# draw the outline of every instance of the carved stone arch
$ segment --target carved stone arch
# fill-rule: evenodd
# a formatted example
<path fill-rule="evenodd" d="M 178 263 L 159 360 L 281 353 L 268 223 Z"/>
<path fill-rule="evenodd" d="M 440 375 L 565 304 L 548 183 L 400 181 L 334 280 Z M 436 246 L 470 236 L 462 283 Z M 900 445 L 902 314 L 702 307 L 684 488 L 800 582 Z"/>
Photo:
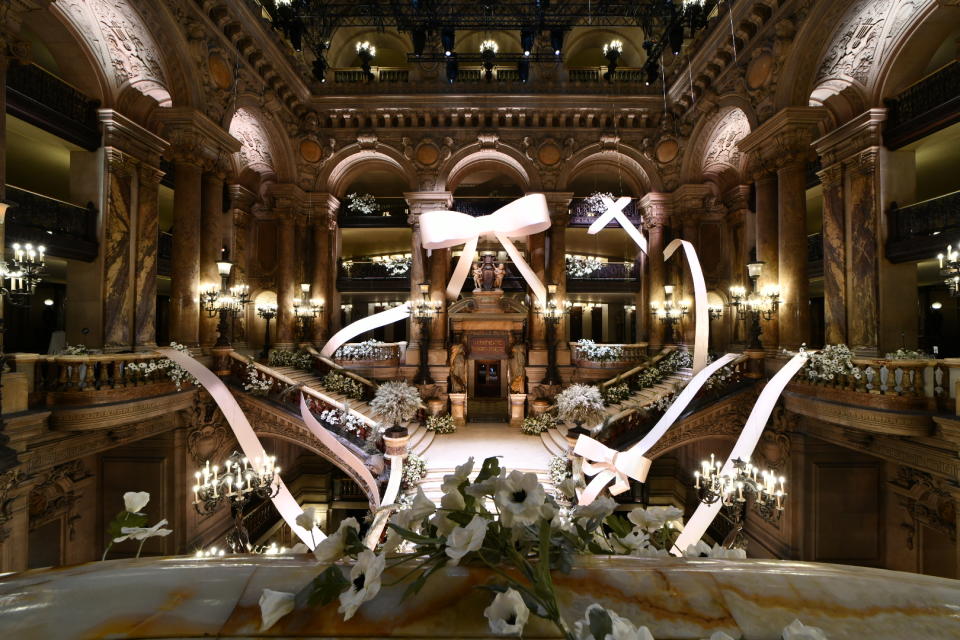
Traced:
<path fill-rule="evenodd" d="M 621 66 L 639 65 L 647 57 L 642 48 L 642 37 L 639 41 L 630 35 L 630 29 L 619 29 L 615 27 L 582 27 L 571 30 L 564 43 L 563 57 L 565 61 L 575 58 L 582 52 L 589 49 L 602 49 L 603 45 L 615 39 L 620 40 L 624 46 L 619 62 Z M 598 55 L 592 64 L 597 67 L 608 64 L 602 55 Z"/>
<path fill-rule="evenodd" d="M 681 172 L 681 180 L 685 183 L 697 183 L 708 181 L 716 185 L 720 193 L 741 182 L 746 168 L 747 160 L 736 144 L 752 130 L 756 122 L 739 106 L 724 106 L 719 109 L 709 118 L 699 123 L 691 136 L 691 143 L 685 149 Z"/>
<path fill-rule="evenodd" d="M 375 148 L 364 148 L 358 143 L 343 148 L 332 156 L 326 163 L 317 180 L 317 190 L 330 193 L 341 199 L 345 196 L 345 191 L 358 173 L 372 166 L 384 168 L 401 176 L 407 183 L 410 191 L 418 191 L 418 179 L 416 169 L 411 161 L 391 146 L 376 143 Z"/>
<path fill-rule="evenodd" d="M 292 181 L 296 165 L 286 132 L 263 112 L 252 98 L 247 97 L 238 101 L 238 106 L 225 125 L 232 136 L 241 142 L 242 146 L 240 151 L 233 155 L 232 159 L 237 177 L 247 171 L 252 171 L 260 175 L 262 179 L 273 178 L 278 182 Z"/>
<path fill-rule="evenodd" d="M 366 40 L 381 48 L 386 44 L 402 52 L 411 51 L 413 47 L 412 41 L 408 32 L 402 32 L 378 29 L 371 27 L 340 27 L 334 33 L 330 40 L 329 52 L 335 52 L 332 56 L 328 54 L 330 66 L 337 68 L 354 66 L 356 55 L 356 43 L 361 40 Z M 380 64 L 375 56 L 371 64 L 375 65 Z"/>
<path fill-rule="evenodd" d="M 738 394 L 680 421 L 671 427 L 646 455 L 651 459 L 655 459 L 671 451 L 699 440 L 714 438 L 735 441 L 741 433 L 754 403 L 756 395 L 749 391 L 746 398 L 743 394 Z"/>
<path fill-rule="evenodd" d="M 557 181 L 559 191 L 568 190 L 568 186 L 577 175 L 582 173 L 592 163 L 600 162 L 624 170 L 640 188 L 637 195 L 653 191 L 663 191 L 663 182 L 652 161 L 635 148 L 624 144 L 617 144 L 615 149 L 605 148 L 603 143 L 595 143 L 581 149 L 565 162 Z"/>
<path fill-rule="evenodd" d="M 149 29 L 141 13 L 123 0 L 62 0 L 49 6 L 55 15 L 69 25 L 79 38 L 84 41 L 105 78 L 104 106 L 117 107 L 121 96 L 128 87 L 153 100 L 161 107 L 173 106 L 169 65 L 162 53 L 153 29 Z M 133 99 L 128 92 L 124 102 L 131 103 Z"/>
<path fill-rule="evenodd" d="M 437 190 L 453 191 L 469 170 L 482 166 L 498 166 L 506 174 L 514 178 L 525 192 L 534 192 L 543 190 L 540 176 L 534 163 L 519 150 L 496 139 L 487 139 L 462 147 L 450 156 L 439 169 L 437 177 Z"/>

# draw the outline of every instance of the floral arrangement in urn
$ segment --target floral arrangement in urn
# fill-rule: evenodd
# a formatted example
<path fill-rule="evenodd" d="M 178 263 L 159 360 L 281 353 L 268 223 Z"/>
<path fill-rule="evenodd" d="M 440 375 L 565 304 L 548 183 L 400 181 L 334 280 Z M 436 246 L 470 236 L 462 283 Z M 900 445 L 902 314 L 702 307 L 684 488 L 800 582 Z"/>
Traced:
<path fill-rule="evenodd" d="M 605 413 L 605 407 L 601 393 L 597 387 L 580 384 L 573 384 L 556 396 L 556 401 L 558 417 L 563 421 L 575 423 L 578 427 L 586 423 L 591 427 L 602 420 Z"/>
<path fill-rule="evenodd" d="M 408 421 L 413 417 L 421 405 L 421 399 L 417 388 L 402 381 L 392 381 L 383 383 L 378 387 L 370 406 L 374 414 L 380 416 L 389 425 L 393 427 L 399 427 L 400 423 Z"/>
<path fill-rule="evenodd" d="M 520 636 L 531 617 L 540 617 L 555 626 L 566 640 L 632 640 L 652 637 L 647 629 L 597 604 L 589 606 L 581 620 L 571 620 L 560 608 L 553 577 L 554 573 L 569 574 L 579 556 L 617 554 L 644 557 L 667 557 L 680 532 L 682 511 L 673 507 L 636 508 L 625 517 L 615 513 L 616 501 L 603 496 L 587 506 L 564 507 L 539 484 L 536 474 L 501 469 L 496 458 L 485 459 L 473 482 L 474 462 L 473 457 L 443 478 L 441 504 L 438 509 L 419 489 L 407 506 L 390 517 L 388 537 L 375 550 L 365 547 L 360 537 L 358 522 L 347 518 L 337 531 L 317 545 L 314 554 L 321 563 L 329 565 L 296 594 L 265 590 L 260 600 L 263 631 L 298 607 L 325 606 L 339 601 L 338 611 L 347 621 L 379 594 L 385 569 L 407 564 L 410 568 L 402 580 L 409 582 L 403 598 L 413 597 L 444 566 L 469 565 L 489 568 L 493 580 L 479 587 L 492 593 L 490 603 L 483 613 L 493 634 Z M 701 542 L 681 551 L 692 557 L 744 558 L 743 552 Z"/>
<path fill-rule="evenodd" d="M 575 344 L 580 357 L 595 362 L 613 362 L 623 359 L 623 347 L 619 345 L 612 345 L 598 344 L 592 340 L 588 339 L 580 339 Z"/>
<path fill-rule="evenodd" d="M 354 215 L 375 215 L 380 212 L 380 207 L 373 195 L 367 193 L 361 194 L 355 192 L 347 195 L 347 211 Z"/>
<path fill-rule="evenodd" d="M 450 414 L 444 414 L 442 415 L 432 415 L 427 418 L 425 428 L 438 434 L 446 434 L 453 433 L 457 430 L 453 418 Z"/>

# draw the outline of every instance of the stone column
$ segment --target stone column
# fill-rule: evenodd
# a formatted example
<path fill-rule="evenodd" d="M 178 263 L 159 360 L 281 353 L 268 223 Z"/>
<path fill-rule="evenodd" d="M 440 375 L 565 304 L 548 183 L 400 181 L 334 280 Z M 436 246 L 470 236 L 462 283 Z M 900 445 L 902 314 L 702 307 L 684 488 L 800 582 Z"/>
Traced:
<path fill-rule="evenodd" d="M 756 259 L 765 263 L 758 284 L 761 290 L 768 285 L 778 286 L 779 260 L 777 194 L 777 175 L 772 173 L 762 173 L 755 179 L 756 199 Z M 780 342 L 779 321 L 778 315 L 767 321 L 761 319 L 762 343 L 768 350 L 777 351 Z M 748 288 L 750 287 L 745 264 L 740 264 L 733 278 L 733 282 L 741 282 Z"/>
<path fill-rule="evenodd" d="M 295 223 L 292 212 L 283 211 L 279 220 L 278 247 L 279 245 L 277 276 L 276 280 L 278 308 L 276 322 L 277 346 L 290 348 L 294 343 L 295 325 L 295 319 L 292 306 L 299 284 L 296 280 L 294 246 L 295 240 Z"/>
<path fill-rule="evenodd" d="M 29 540 L 29 494 L 36 481 L 28 479 L 18 466 L 0 475 L 0 497 L 3 501 L 3 512 L 0 516 L 0 571 L 9 572 L 26 571 L 28 562 Z"/>
<path fill-rule="evenodd" d="M 451 250 L 447 249 L 433 250 L 429 259 L 430 265 L 430 298 L 434 303 L 439 305 L 439 310 L 431 325 L 430 344 L 430 349 L 445 349 L 447 337 L 447 302 L 445 292 L 450 272 Z"/>
<path fill-rule="evenodd" d="M 223 239 L 221 220 L 223 211 L 223 175 L 215 168 L 204 173 L 202 179 L 202 198 L 200 256 L 200 281 L 202 289 L 220 286 L 220 278 L 216 263 L 222 259 Z M 200 344 L 205 347 L 213 346 L 217 339 L 217 317 L 210 318 L 206 311 L 201 310 L 200 331 Z"/>
<path fill-rule="evenodd" d="M 636 261 L 636 277 L 639 282 L 639 286 L 634 299 L 635 310 L 632 317 L 636 328 L 636 342 L 649 342 L 650 325 L 647 310 L 649 306 L 650 284 L 646 276 L 649 266 L 649 257 L 643 252 L 638 247 Z"/>
<path fill-rule="evenodd" d="M 846 248 L 846 231 L 843 196 L 843 167 L 841 163 L 836 163 L 817 173 L 821 179 L 823 198 L 823 259 L 825 344 L 847 344 L 847 313 Z"/>
<path fill-rule="evenodd" d="M 251 211 L 256 197 L 254 193 L 239 184 L 232 184 L 228 187 L 230 203 L 230 208 L 224 219 L 230 222 L 224 235 L 226 244 L 230 249 L 230 257 L 234 264 L 231 277 L 231 284 L 245 284 L 249 286 L 249 261 L 248 248 Z M 252 301 L 247 307 L 231 320 L 232 345 L 236 348 L 245 347 L 247 343 L 247 317 L 253 305 Z"/>
<path fill-rule="evenodd" d="M 795 350 L 808 341 L 810 336 L 809 301 L 809 282 L 807 271 L 806 203 L 806 157 L 800 156 L 792 159 L 778 170 L 779 226 L 779 272 L 781 304 L 779 312 L 780 320 L 780 343 L 785 348 Z"/>
<path fill-rule="evenodd" d="M 105 352 L 116 352 L 130 349 L 133 343 L 133 322 L 134 292 L 131 245 L 132 208 L 134 204 L 134 184 L 137 167 L 136 160 L 113 147 L 109 147 L 104 150 L 106 157 L 106 166 L 104 208 L 102 216 L 102 231 L 103 281 L 102 285 L 103 301 L 103 347 Z"/>
<path fill-rule="evenodd" d="M 648 317 L 649 349 L 651 353 L 656 353 L 664 346 L 665 336 L 664 325 L 651 313 L 649 305 L 655 302 L 662 306 L 664 299 L 664 288 L 666 273 L 663 257 L 664 242 L 671 211 L 671 199 L 669 194 L 652 192 L 646 195 L 639 201 L 644 213 L 644 227 L 648 233 L 647 281 L 649 282 L 649 293 L 647 306 L 643 309 L 638 308 L 637 313 L 642 313 Z"/>
<path fill-rule="evenodd" d="M 442 209 L 449 209 L 452 205 L 452 194 L 448 192 L 408 192 L 403 194 L 409 208 L 408 222 L 411 226 L 411 249 L 412 259 L 410 271 L 410 299 L 416 300 L 421 298 L 419 284 L 427 280 L 427 269 L 425 252 L 422 247 L 419 222 L 419 215 L 426 211 Z M 413 366 L 419 362 L 419 352 L 422 336 L 418 322 L 410 321 L 408 334 L 407 363 Z M 446 286 L 445 281 L 442 286 Z"/>
<path fill-rule="evenodd" d="M 671 259 L 682 261 L 682 298 L 690 302 L 689 315 L 683 320 L 683 340 L 685 344 L 692 348 L 695 341 L 696 311 L 695 293 L 692 275 L 684 253 L 682 257 L 678 256 Z M 682 235 L 683 239 L 690 242 L 696 249 L 698 246 L 698 239 L 699 223 L 695 216 L 689 214 L 683 219 Z"/>
<path fill-rule="evenodd" d="M 313 341 L 319 344 L 340 328 L 340 296 L 336 286 L 339 252 L 337 238 L 338 234 L 337 215 L 340 204 L 339 200 L 328 193 L 308 193 L 307 200 L 312 224 L 313 256 L 313 268 L 310 276 L 312 296 L 323 301 L 324 310 L 313 324 Z"/>
<path fill-rule="evenodd" d="M 171 291 L 170 310 L 171 340 L 193 347 L 199 345 L 199 304 L 202 185 L 202 170 L 200 158 L 179 151 L 174 160 L 174 217 L 171 262 Z"/>
<path fill-rule="evenodd" d="M 569 209 L 573 196 L 573 192 L 553 192 L 545 193 L 552 221 L 552 225 L 549 231 L 550 236 L 549 265 L 547 271 L 548 283 L 557 284 L 557 296 L 560 301 L 567 301 L 566 254 L 566 230 L 569 225 L 570 217 Z M 570 363 L 569 344 L 569 316 L 565 316 L 556 326 L 557 354 L 557 365 L 566 365 Z"/>
<path fill-rule="evenodd" d="M 542 282 L 546 282 L 546 238 L 545 231 L 528 236 L 528 249 L 531 268 Z M 531 343 L 532 349 L 546 349 L 546 325 L 541 315 L 532 307 L 529 320 Z"/>
<path fill-rule="evenodd" d="M 135 348 L 150 350 L 156 346 L 156 320 L 157 276 L 159 221 L 159 183 L 163 173 L 154 167 L 142 163 L 139 168 L 138 217 L 136 234 L 135 279 Z"/>

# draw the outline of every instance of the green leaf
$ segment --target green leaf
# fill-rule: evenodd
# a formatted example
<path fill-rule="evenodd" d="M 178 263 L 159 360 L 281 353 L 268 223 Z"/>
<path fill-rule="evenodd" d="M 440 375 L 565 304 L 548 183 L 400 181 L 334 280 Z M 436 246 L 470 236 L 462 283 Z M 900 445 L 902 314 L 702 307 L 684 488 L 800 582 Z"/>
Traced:
<path fill-rule="evenodd" d="M 492 477 L 498 476 L 500 473 L 499 462 L 497 457 L 490 457 L 485 459 L 478 475 L 474 482 L 474 484 L 480 483 Z"/>
<path fill-rule="evenodd" d="M 143 514 L 132 513 L 122 509 L 108 525 L 107 532 L 111 541 L 116 538 L 124 535 L 121 530 L 123 528 L 144 527 L 147 523 L 147 516 Z"/>
<path fill-rule="evenodd" d="M 589 611 L 588 616 L 591 633 L 595 639 L 600 640 L 613 635 L 612 623 L 612 619 L 608 612 L 603 607 L 595 607 Z"/>
<path fill-rule="evenodd" d="M 610 528 L 615 535 L 621 538 L 625 537 L 631 533 L 632 528 L 629 522 L 623 518 L 615 514 L 612 514 L 606 518 L 605 522 Z"/>
<path fill-rule="evenodd" d="M 539 554 L 537 569 L 537 576 L 538 580 L 544 587 L 552 591 L 552 583 L 550 571 L 551 539 L 551 530 L 549 521 L 541 519 L 539 531 Z"/>
<path fill-rule="evenodd" d="M 335 565 L 331 565 L 307 585 L 296 595 L 295 602 L 297 606 L 324 606 L 337 598 L 349 586 L 350 582 L 343 574 L 341 568 Z"/>
<path fill-rule="evenodd" d="M 440 544 L 441 540 L 437 537 L 429 537 L 418 534 L 410 530 L 398 526 L 393 523 L 388 523 L 388 527 L 398 532 L 404 539 L 419 545 L 429 545 Z"/>
<path fill-rule="evenodd" d="M 474 517 L 473 514 L 460 511 L 446 513 L 446 517 L 459 525 L 464 527 L 470 523 Z"/>

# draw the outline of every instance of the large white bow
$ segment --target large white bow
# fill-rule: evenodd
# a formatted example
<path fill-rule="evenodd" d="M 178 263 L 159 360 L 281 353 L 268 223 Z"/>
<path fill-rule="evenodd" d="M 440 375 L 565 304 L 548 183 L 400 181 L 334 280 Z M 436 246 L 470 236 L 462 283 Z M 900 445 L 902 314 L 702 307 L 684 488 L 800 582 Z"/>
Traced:
<path fill-rule="evenodd" d="M 448 299 L 456 299 L 459 295 L 474 258 L 479 238 L 485 235 L 492 235 L 502 244 L 515 265 L 530 286 L 536 298 L 542 306 L 546 304 L 546 288 L 517 250 L 511 239 L 528 236 L 549 229 L 551 221 L 545 196 L 541 194 L 531 194 L 514 201 L 486 216 L 474 217 L 456 211 L 438 210 L 421 213 L 419 219 L 422 246 L 428 250 L 454 247 L 462 244 L 464 247 L 446 291 Z"/>
<path fill-rule="evenodd" d="M 643 456 L 639 451 L 631 450 L 621 452 L 607 447 L 601 443 L 587 436 L 580 435 L 573 452 L 585 459 L 582 467 L 584 474 L 595 476 L 580 497 L 580 504 L 590 504 L 607 484 L 614 481 L 609 490 L 613 496 L 629 490 L 629 477 L 641 482 L 645 481 L 651 465 L 651 460 Z"/>
<path fill-rule="evenodd" d="M 612 221 L 616 220 L 621 226 L 636 243 L 643 253 L 647 254 L 647 243 L 644 237 L 623 212 L 623 210 L 630 202 L 630 197 L 621 197 L 615 202 L 610 198 L 605 196 L 601 199 L 604 206 L 605 210 L 591 225 L 588 230 L 588 234 L 595 235 Z"/>

